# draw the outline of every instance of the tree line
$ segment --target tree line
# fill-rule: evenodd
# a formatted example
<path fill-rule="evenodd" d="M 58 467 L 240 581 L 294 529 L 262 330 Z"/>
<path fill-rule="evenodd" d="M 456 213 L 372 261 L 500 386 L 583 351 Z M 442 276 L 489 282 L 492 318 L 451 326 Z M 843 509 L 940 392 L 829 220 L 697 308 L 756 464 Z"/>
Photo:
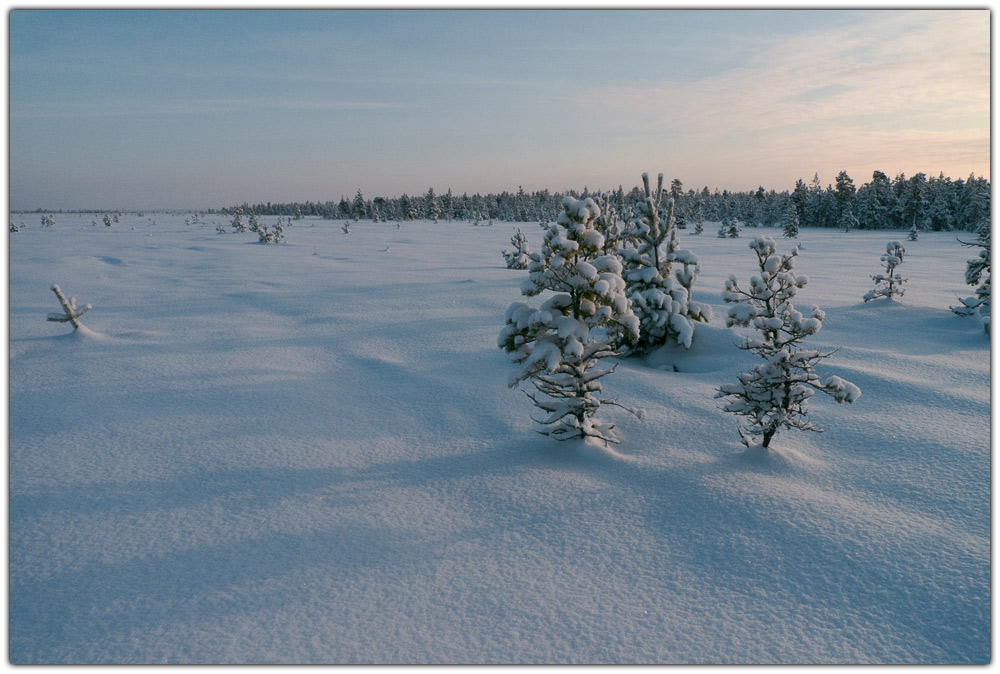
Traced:
<path fill-rule="evenodd" d="M 737 220 L 750 227 L 781 225 L 786 220 L 789 206 L 794 206 L 801 226 L 852 229 L 917 229 L 933 231 L 965 230 L 974 231 L 990 219 L 990 181 L 972 174 L 966 179 L 952 179 L 941 174 L 935 178 L 921 173 L 908 177 L 901 173 L 890 179 L 883 171 L 874 171 L 871 180 L 858 187 L 845 170 L 824 188 L 817 173 L 808 183 L 799 178 L 792 190 L 778 192 L 760 187 L 754 191 L 702 190 L 685 189 L 681 180 L 674 178 L 669 187 L 669 197 L 674 199 L 677 224 L 680 229 L 706 221 Z M 610 207 L 622 210 L 644 196 L 638 185 L 627 191 L 621 186 L 611 191 L 572 190 L 561 192 L 516 190 L 485 194 L 437 194 L 432 187 L 423 195 L 367 198 L 359 188 L 352 200 L 342 196 L 339 201 L 245 204 L 223 208 L 221 212 L 294 217 L 315 216 L 331 219 L 394 221 L 425 219 L 434 220 L 494 220 L 510 222 L 552 222 L 561 211 L 564 197 L 579 199 L 606 197 Z"/>

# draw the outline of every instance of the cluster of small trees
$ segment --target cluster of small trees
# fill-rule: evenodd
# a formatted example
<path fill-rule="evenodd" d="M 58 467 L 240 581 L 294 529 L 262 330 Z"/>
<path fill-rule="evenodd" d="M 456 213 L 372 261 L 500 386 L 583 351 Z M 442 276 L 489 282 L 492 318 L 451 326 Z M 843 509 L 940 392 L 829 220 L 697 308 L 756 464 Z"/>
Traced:
<path fill-rule="evenodd" d="M 288 218 L 287 223 L 282 223 L 282 218 L 278 217 L 277 222 L 272 226 L 261 223 L 257 213 L 252 211 L 249 212 L 247 222 L 243 218 L 245 211 L 241 206 L 233 210 L 230 226 L 235 233 L 244 233 L 248 231 L 258 234 L 260 243 L 282 243 L 285 239 L 284 228 L 292 226 L 292 217 Z M 216 226 L 216 231 L 221 234 L 229 232 L 222 224 Z"/>
<path fill-rule="evenodd" d="M 611 424 L 594 419 L 601 404 L 618 404 L 616 400 L 600 398 L 601 379 L 616 369 L 598 365 L 603 358 L 644 353 L 671 340 L 690 348 L 694 322 L 710 319 L 710 307 L 691 301 L 690 288 L 699 270 L 696 257 L 677 246 L 673 198 L 664 201 L 663 176 L 653 192 L 644 173 L 642 198 L 620 214 L 611 209 L 609 198 L 564 199 L 558 220 L 546 228 L 541 252 L 528 254 L 528 275 L 521 292 L 528 297 L 551 293 L 539 308 L 519 301 L 509 306 L 498 343 L 521 368 L 510 381 L 511 388 L 529 380 L 537 390 L 527 395 L 546 415 L 536 420 L 546 428 L 541 433 L 562 439 L 595 437 L 606 442 L 619 442 Z M 824 316 L 817 306 L 805 317 L 789 301 L 807 280 L 791 271 L 797 248 L 784 257 L 776 254 L 773 239 L 757 236 L 750 245 L 758 257 L 760 271 L 745 292 L 734 277 L 727 282 L 723 300 L 733 304 L 726 325 L 753 325 L 762 337 L 746 340 L 744 347 L 765 361 L 732 384 L 719 389 L 718 397 L 729 397 L 725 410 L 751 418 L 739 431 L 744 443 L 767 446 L 780 427 L 818 430 L 806 417 L 805 404 L 814 391 L 826 392 L 839 402 L 854 402 L 861 394 L 856 386 L 836 376 L 821 383 L 814 371 L 815 364 L 832 354 L 801 348 L 802 339 L 819 331 Z"/>

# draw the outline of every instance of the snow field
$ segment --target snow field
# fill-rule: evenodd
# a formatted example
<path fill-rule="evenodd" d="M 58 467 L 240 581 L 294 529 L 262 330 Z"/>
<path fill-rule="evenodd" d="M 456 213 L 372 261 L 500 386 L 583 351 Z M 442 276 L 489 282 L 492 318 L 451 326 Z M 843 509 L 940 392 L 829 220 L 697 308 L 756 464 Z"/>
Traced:
<path fill-rule="evenodd" d="M 811 279 L 794 300 L 801 311 L 816 303 L 827 313 L 824 328 L 804 344 L 837 352 L 818 369 L 857 383 L 863 395 L 853 406 L 815 395 L 809 414 L 825 433 L 779 432 L 768 455 L 747 451 L 739 444 L 734 416 L 720 412 L 714 389 L 751 366 L 755 358 L 732 345 L 742 333 L 724 328 L 723 283 L 734 272 L 743 283 L 756 268 L 748 228 L 738 240 L 681 232 L 681 245 L 697 255 L 702 267 L 692 299 L 712 305 L 713 321 L 697 325 L 691 351 L 670 345 L 641 360 L 625 360 L 603 381 L 606 393 L 646 412 L 641 420 L 610 406 L 597 414 L 615 421 L 623 442 L 614 448 L 552 441 L 537 434 L 528 397 L 505 386 L 515 367 L 495 344 L 507 305 L 519 300 L 524 271 L 506 270 L 502 256 L 515 226 L 474 227 L 466 222 L 353 223 L 345 236 L 338 221 L 296 220 L 282 245 L 259 245 L 254 234 L 216 234 L 212 215 L 189 227 L 181 215 L 156 214 L 104 228 L 98 216 L 58 214 L 52 229 L 35 224 L 10 235 L 10 527 L 11 659 L 14 663 L 943 663 L 989 662 L 990 341 L 974 318 L 958 318 L 947 309 L 972 290 L 963 283 L 968 250 L 950 233 L 920 233 L 899 269 L 909 280 L 902 300 L 862 303 L 886 243 L 900 233 L 801 230 L 796 270 Z M 44 320 L 58 305 L 51 284 L 94 308 L 82 320 L 88 333 Z M 540 248 L 542 229 L 521 223 L 533 251 Z M 774 237 L 781 253 L 793 246 L 775 230 L 758 230 Z"/>

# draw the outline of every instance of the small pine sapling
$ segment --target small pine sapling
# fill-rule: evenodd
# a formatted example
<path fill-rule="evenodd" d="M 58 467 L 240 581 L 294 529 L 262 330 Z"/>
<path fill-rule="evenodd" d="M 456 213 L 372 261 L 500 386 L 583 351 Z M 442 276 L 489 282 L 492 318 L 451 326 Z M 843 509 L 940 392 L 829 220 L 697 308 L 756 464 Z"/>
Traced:
<path fill-rule="evenodd" d="M 621 332 L 637 339 L 639 332 L 639 321 L 631 311 L 621 275 L 622 265 L 615 255 L 600 255 L 604 240 L 593 224 L 601 211 L 594 200 L 565 197 L 562 203 L 563 211 L 545 233 L 541 251 L 530 255 L 529 274 L 521 286 L 522 293 L 529 297 L 551 292 L 539 309 L 521 301 L 511 304 L 505 315 L 505 325 L 498 338 L 498 346 L 513 355 L 512 361 L 523 366 L 508 384 L 513 387 L 529 379 L 539 395 L 526 393 L 546 416 L 535 420 L 547 428 L 539 432 L 559 440 L 593 437 L 607 442 L 619 442 L 613 424 L 594 420 L 595 414 L 602 404 L 618 404 L 615 400 L 597 398 L 602 389 L 599 379 L 614 371 L 615 367 L 602 368 L 597 365 L 604 358 L 621 355 L 615 344 Z"/>
<path fill-rule="evenodd" d="M 739 221 L 735 218 L 732 218 L 730 222 L 726 231 L 728 238 L 739 238 L 740 236 L 741 229 L 739 225 Z"/>
<path fill-rule="evenodd" d="M 879 258 L 885 266 L 885 272 L 871 276 L 876 286 L 862 297 L 867 302 L 882 297 L 892 300 L 894 296 L 902 296 L 905 291 L 901 285 L 907 281 L 896 269 L 903 261 L 905 249 L 900 241 L 889 241 L 886 247 L 886 253 Z"/>
<path fill-rule="evenodd" d="M 247 230 L 246 224 L 242 221 L 242 209 L 236 209 L 231 224 L 232 228 L 238 233 L 245 233 Z"/>
<path fill-rule="evenodd" d="M 531 251 L 526 238 L 521 230 L 517 228 L 516 233 L 510 240 L 515 249 L 511 252 L 505 251 L 501 251 L 508 269 L 513 269 L 522 270 L 527 269 L 529 264 Z"/>
<path fill-rule="evenodd" d="M 732 304 L 726 320 L 726 326 L 752 326 L 760 333 L 759 337 L 748 338 L 738 347 L 758 355 L 764 362 L 738 376 L 737 382 L 720 386 L 715 398 L 727 398 L 723 410 L 749 418 L 737 428 L 744 446 L 759 445 L 767 449 L 773 437 L 781 428 L 820 431 L 809 419 L 806 407 L 809 399 L 816 391 L 826 393 L 839 402 L 853 403 L 862 394 L 857 386 L 834 375 L 822 383 L 814 370 L 817 363 L 833 354 L 801 348 L 801 342 L 821 329 L 825 314 L 815 305 L 808 316 L 796 310 L 790 299 L 807 283 L 807 277 L 793 273 L 794 260 L 798 253 L 796 247 L 787 255 L 777 254 L 773 239 L 765 236 L 754 238 L 750 246 L 757 256 L 760 273 L 750 278 L 749 290 L 742 290 L 733 274 L 726 283 L 723 301 Z"/>
<path fill-rule="evenodd" d="M 618 251 L 624 266 L 623 276 L 633 311 L 640 321 L 639 340 L 631 347 L 634 353 L 645 353 L 664 344 L 669 338 L 690 349 L 695 322 L 709 320 L 711 316 L 710 306 L 691 300 L 691 287 L 700 270 L 697 257 L 688 250 L 679 248 L 674 216 L 674 199 L 668 198 L 663 206 L 663 175 L 659 174 L 656 192 L 650 190 L 648 173 L 642 174 L 644 198 L 635 205 L 633 217 L 629 224 L 626 240 L 630 245 Z"/>
<path fill-rule="evenodd" d="M 909 241 L 918 241 L 918 231 L 916 223 L 914 223 L 908 232 L 908 237 L 907 237 Z"/>
<path fill-rule="evenodd" d="M 980 229 L 977 241 L 973 242 L 967 242 L 959 240 L 963 245 L 981 248 L 976 258 L 968 260 L 965 275 L 966 283 L 977 287 L 974 296 L 964 299 L 960 299 L 960 306 L 951 307 L 953 312 L 961 316 L 978 315 L 982 321 L 985 331 L 989 334 L 990 324 L 991 262 L 991 240 L 990 223 L 986 222 Z"/>
<path fill-rule="evenodd" d="M 702 220 L 697 220 L 695 225 L 694 234 L 697 235 L 701 235 L 704 231 L 704 224 Z"/>
<path fill-rule="evenodd" d="M 90 304 L 86 304 L 82 309 L 77 310 L 76 305 L 76 298 L 74 297 L 67 300 L 58 285 L 53 285 L 51 289 L 56 295 L 63 309 L 63 314 L 52 313 L 47 316 L 47 321 L 58 322 L 70 322 L 75 330 L 83 327 L 78 318 L 84 314 L 92 308 Z"/>

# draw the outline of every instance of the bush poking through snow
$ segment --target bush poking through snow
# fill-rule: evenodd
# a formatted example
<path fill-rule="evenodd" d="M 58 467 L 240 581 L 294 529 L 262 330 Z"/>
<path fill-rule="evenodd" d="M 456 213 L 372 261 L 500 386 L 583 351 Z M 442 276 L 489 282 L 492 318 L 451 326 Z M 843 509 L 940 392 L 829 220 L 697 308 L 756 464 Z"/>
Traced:
<path fill-rule="evenodd" d="M 903 261 L 905 249 L 900 241 L 889 241 L 886 247 L 886 253 L 880 258 L 885 267 L 884 272 L 871 277 L 875 282 L 875 287 L 863 296 L 863 300 L 867 302 L 882 297 L 892 300 L 893 296 L 902 296 L 905 291 L 901 285 L 908 280 L 902 277 L 896 269 Z"/>
<path fill-rule="evenodd" d="M 642 174 L 644 197 L 635 207 L 633 216 L 624 239 L 628 244 L 619 251 L 624 267 L 623 275 L 633 312 L 640 321 L 639 339 L 631 349 L 637 353 L 645 353 L 666 343 L 667 339 L 672 339 L 690 349 L 695 321 L 708 321 L 711 316 L 710 306 L 691 301 L 691 287 L 700 270 L 697 257 L 688 250 L 679 248 L 674 217 L 674 199 L 667 199 L 665 205 L 661 205 L 663 193 L 663 174 L 659 175 L 656 191 L 651 193 L 648 174 Z"/>
<path fill-rule="evenodd" d="M 501 251 L 508 269 L 512 269 L 523 270 L 528 268 L 531 252 L 526 238 L 521 230 L 517 227 L 516 234 L 509 240 L 515 249 L 511 252 L 505 251 Z"/>
<path fill-rule="evenodd" d="M 978 285 L 974 296 L 959 300 L 962 305 L 950 308 L 957 314 L 963 316 L 978 315 L 982 321 L 985 331 L 989 333 L 990 325 L 991 251 L 991 240 L 990 223 L 986 222 L 980 229 L 977 241 L 973 242 L 967 242 L 959 240 L 963 245 L 981 248 L 976 258 L 968 260 L 965 276 L 967 285 Z"/>
<path fill-rule="evenodd" d="M 914 223 L 908 232 L 908 237 L 907 237 L 909 241 L 918 241 L 918 231 L 916 223 Z"/>
<path fill-rule="evenodd" d="M 279 243 L 283 242 L 285 238 L 284 229 L 280 216 L 274 226 L 270 228 L 266 225 L 258 225 L 259 243 Z M 289 219 L 289 226 L 292 220 Z"/>
<path fill-rule="evenodd" d="M 92 308 L 90 304 L 85 305 L 82 309 L 76 310 L 76 298 L 74 297 L 67 300 L 58 285 L 53 285 L 51 288 L 56 295 L 63 309 L 64 314 L 53 313 L 48 315 L 47 320 L 55 322 L 70 322 L 75 330 L 83 326 L 77 319 Z"/>
<path fill-rule="evenodd" d="M 799 252 L 795 247 L 787 256 L 776 253 L 774 240 L 767 236 L 754 238 L 750 246 L 757 255 L 760 274 L 752 277 L 748 290 L 742 290 L 733 274 L 726 283 L 723 301 L 732 304 L 726 320 L 726 326 L 753 326 L 761 337 L 748 338 L 739 348 L 756 353 L 764 362 L 738 376 L 737 382 L 720 386 L 715 398 L 728 398 L 723 410 L 749 418 L 737 428 L 745 446 L 758 444 L 767 449 L 776 432 L 783 427 L 803 430 L 820 431 L 808 418 L 806 406 L 810 397 L 817 391 L 830 395 L 838 402 L 852 403 L 862 395 L 858 386 L 833 375 L 824 382 L 813 371 L 817 363 L 833 354 L 801 348 L 801 341 L 821 330 L 824 313 L 815 305 L 808 316 L 797 311 L 790 300 L 809 279 L 793 272 L 794 259 Z"/>
<path fill-rule="evenodd" d="M 513 355 L 512 360 L 523 367 L 510 381 L 511 388 L 529 379 L 538 393 L 527 394 L 546 415 L 536 422 L 548 427 L 540 433 L 560 440 L 594 437 L 607 442 L 619 443 L 612 424 L 595 420 L 594 415 L 602 404 L 617 404 L 614 400 L 597 398 L 603 387 L 598 380 L 616 369 L 598 367 L 599 360 L 621 354 L 614 345 L 621 334 L 635 340 L 639 333 L 639 321 L 631 311 L 621 275 L 622 265 L 616 256 L 599 254 L 605 241 L 593 225 L 601 210 L 590 197 L 581 201 L 567 196 L 562 203 L 563 210 L 555 223 L 547 228 L 541 251 L 530 255 L 529 274 L 521 286 L 522 294 L 532 297 L 547 291 L 553 292 L 538 309 L 524 302 L 512 303 L 505 314 L 505 325 L 498 338 L 498 346 Z"/>

